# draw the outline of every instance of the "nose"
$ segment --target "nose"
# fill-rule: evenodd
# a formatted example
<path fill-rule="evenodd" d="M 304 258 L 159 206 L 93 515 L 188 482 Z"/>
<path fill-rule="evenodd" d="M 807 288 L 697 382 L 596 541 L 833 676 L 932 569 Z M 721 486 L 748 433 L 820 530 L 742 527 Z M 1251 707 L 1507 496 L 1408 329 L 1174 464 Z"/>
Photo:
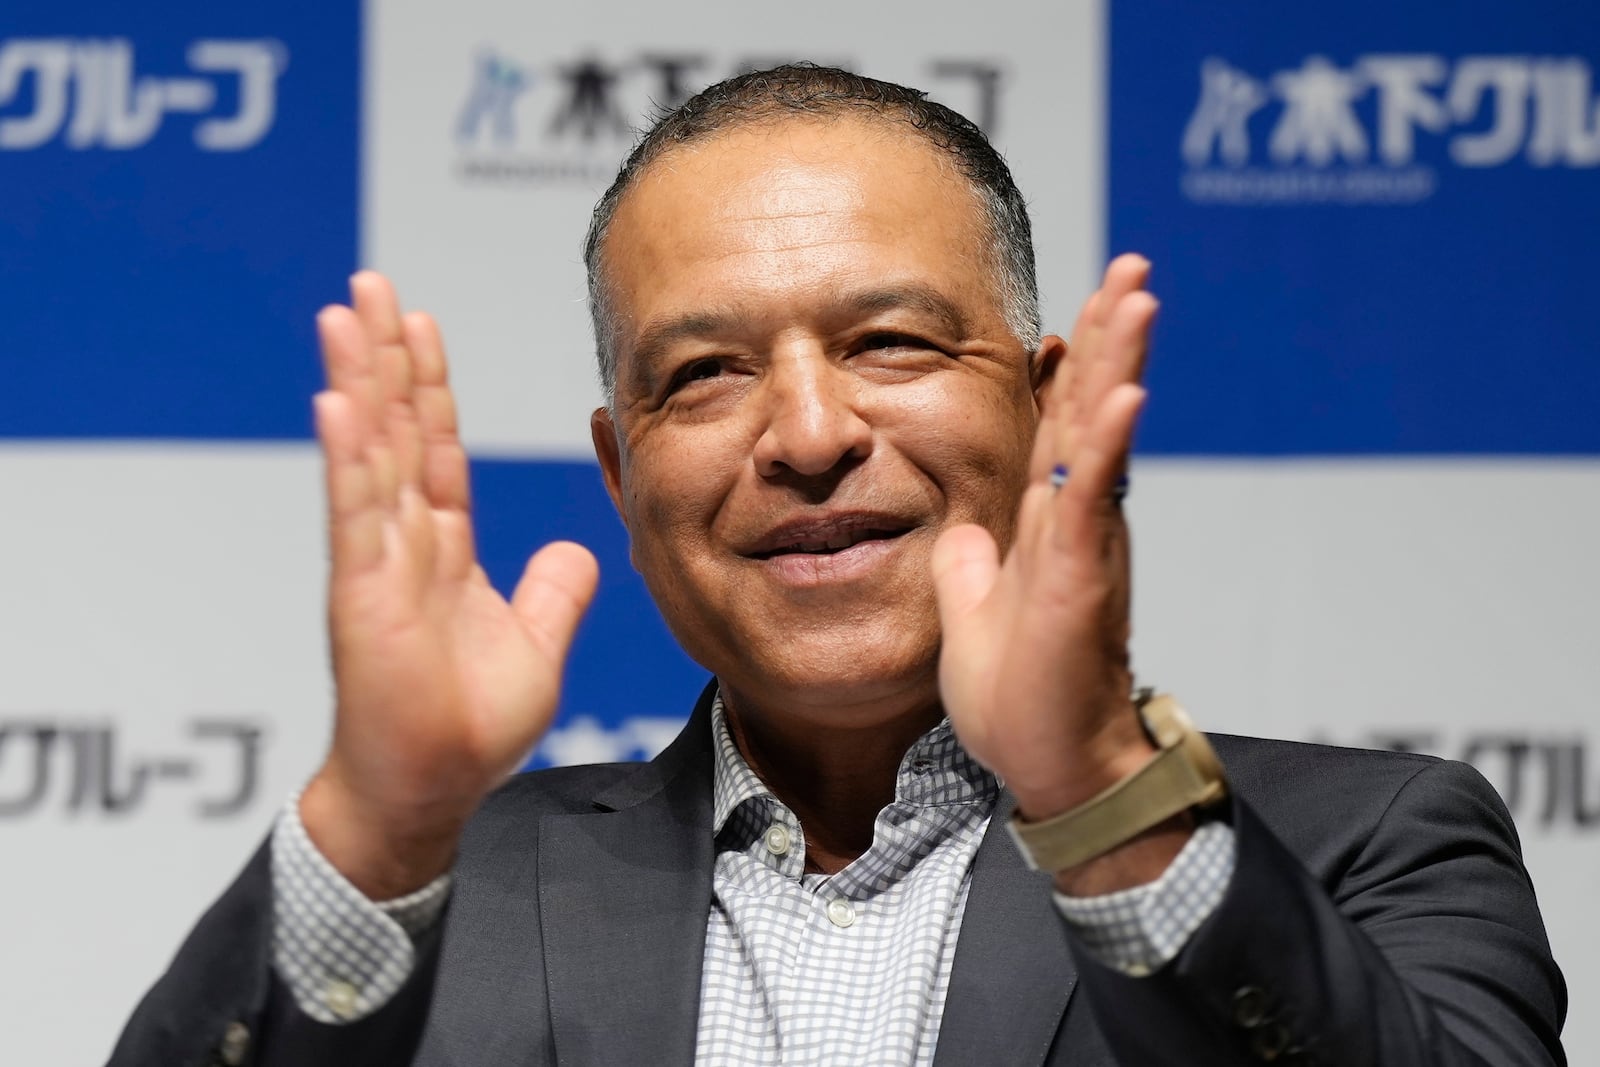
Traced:
<path fill-rule="evenodd" d="M 872 430 L 858 409 L 858 383 L 852 373 L 819 348 L 776 354 L 762 385 L 762 414 L 765 424 L 753 450 L 757 470 L 763 477 L 774 478 L 789 472 L 808 478 L 823 475 L 846 463 L 865 458 L 871 450 Z"/>

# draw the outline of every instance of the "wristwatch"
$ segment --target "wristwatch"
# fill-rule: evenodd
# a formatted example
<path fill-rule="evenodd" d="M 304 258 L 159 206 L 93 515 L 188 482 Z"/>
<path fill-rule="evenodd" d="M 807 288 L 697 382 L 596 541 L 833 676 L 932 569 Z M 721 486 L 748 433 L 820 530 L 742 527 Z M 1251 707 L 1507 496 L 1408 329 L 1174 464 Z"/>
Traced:
<path fill-rule="evenodd" d="M 1037 823 L 1023 822 L 1015 813 L 1006 826 L 1027 862 L 1034 869 L 1055 872 L 1067 870 L 1106 853 L 1187 809 L 1212 807 L 1227 798 L 1228 789 L 1223 767 L 1205 736 L 1173 697 L 1141 691 L 1134 699 L 1147 734 L 1160 751 L 1143 767 L 1073 809 Z"/>

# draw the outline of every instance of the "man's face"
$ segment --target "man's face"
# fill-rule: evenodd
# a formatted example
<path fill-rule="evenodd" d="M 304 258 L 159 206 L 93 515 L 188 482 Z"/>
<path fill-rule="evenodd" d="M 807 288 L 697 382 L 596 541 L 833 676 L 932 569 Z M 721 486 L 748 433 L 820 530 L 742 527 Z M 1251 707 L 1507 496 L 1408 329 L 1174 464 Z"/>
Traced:
<path fill-rule="evenodd" d="M 936 699 L 939 629 L 930 569 L 930 552 L 940 530 L 978 522 L 1008 545 L 1037 418 L 1029 355 L 1006 329 L 980 205 L 969 185 L 925 143 L 882 122 L 801 120 L 735 130 L 659 158 L 622 201 L 603 251 L 618 324 L 616 412 L 597 411 L 592 426 L 606 481 L 631 536 L 633 559 L 678 640 L 734 694 L 816 713 Z"/>

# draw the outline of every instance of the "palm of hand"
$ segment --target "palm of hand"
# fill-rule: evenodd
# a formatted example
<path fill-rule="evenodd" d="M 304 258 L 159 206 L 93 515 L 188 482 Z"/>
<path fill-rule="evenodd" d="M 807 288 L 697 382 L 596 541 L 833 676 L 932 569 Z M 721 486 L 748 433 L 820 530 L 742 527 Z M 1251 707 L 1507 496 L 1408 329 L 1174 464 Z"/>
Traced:
<path fill-rule="evenodd" d="M 1144 392 L 1139 382 L 1155 300 L 1142 290 L 1149 266 L 1138 257 L 1120 257 L 1108 269 L 1104 285 L 1083 308 L 1068 350 L 1048 387 L 1014 540 L 1003 561 L 989 531 L 973 526 L 954 528 L 942 536 L 933 560 L 944 636 L 940 667 L 941 697 L 959 735 L 971 754 L 1006 780 L 1020 798 L 1037 797 L 1039 806 L 1067 807 L 1123 772 L 1143 741 L 1131 708 L 1128 661 L 1129 576 L 1127 526 L 1112 493 L 1124 467 Z M 1071 472 L 1058 491 L 1048 481 L 1058 463 Z"/>
<path fill-rule="evenodd" d="M 509 601 L 492 588 L 476 558 L 469 508 L 468 473 L 438 329 L 426 314 L 401 315 L 392 289 L 383 277 L 365 271 L 352 279 L 353 309 L 333 306 L 319 317 L 329 388 L 316 398 L 316 422 L 325 457 L 331 557 L 329 616 L 338 706 L 333 748 L 316 781 L 318 813 L 325 798 L 377 838 L 451 832 L 528 752 L 554 716 L 566 651 L 597 582 L 597 564 L 585 548 L 559 541 L 536 553 Z M 337 865 L 332 815 L 306 825 Z M 351 842 L 352 865 L 362 866 L 364 847 Z"/>

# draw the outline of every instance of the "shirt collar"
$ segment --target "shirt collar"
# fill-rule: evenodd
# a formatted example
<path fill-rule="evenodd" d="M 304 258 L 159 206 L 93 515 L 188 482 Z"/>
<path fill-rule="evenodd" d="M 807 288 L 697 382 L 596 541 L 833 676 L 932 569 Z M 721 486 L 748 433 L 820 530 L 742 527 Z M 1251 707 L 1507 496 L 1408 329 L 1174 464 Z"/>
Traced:
<path fill-rule="evenodd" d="M 957 804 L 993 805 L 1000 792 L 999 781 L 964 750 L 947 717 L 916 741 L 902 758 L 896 778 L 896 804 L 927 807 Z M 755 773 L 739 751 L 728 723 L 723 699 L 718 691 L 712 706 L 713 753 L 713 834 L 720 834 L 735 812 L 747 802 L 756 802 L 769 810 L 780 803 Z"/>

